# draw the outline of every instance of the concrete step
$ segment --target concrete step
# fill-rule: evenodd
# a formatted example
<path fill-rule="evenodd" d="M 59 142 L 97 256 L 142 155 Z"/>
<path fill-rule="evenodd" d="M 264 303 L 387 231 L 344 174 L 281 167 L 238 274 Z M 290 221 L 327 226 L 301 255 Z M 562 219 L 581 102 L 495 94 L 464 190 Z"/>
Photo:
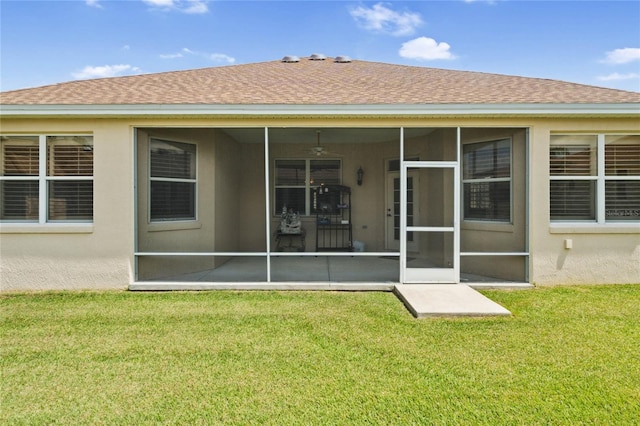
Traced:
<path fill-rule="evenodd" d="M 486 297 L 467 285 L 463 284 L 399 284 L 395 286 L 394 292 L 412 314 L 417 318 L 451 316 L 500 316 L 511 315 L 510 311 Z"/>

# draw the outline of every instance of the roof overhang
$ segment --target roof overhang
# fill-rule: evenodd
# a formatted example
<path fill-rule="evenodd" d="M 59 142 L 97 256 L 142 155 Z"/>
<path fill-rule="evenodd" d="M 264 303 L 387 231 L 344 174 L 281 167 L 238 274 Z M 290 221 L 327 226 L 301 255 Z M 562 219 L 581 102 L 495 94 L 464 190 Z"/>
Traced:
<path fill-rule="evenodd" d="M 189 116 L 193 117 L 216 116 L 378 116 L 396 117 L 401 116 L 426 117 L 466 116 L 470 117 L 493 116 L 507 117 L 528 116 L 546 117 L 551 116 L 640 116 L 640 103 L 618 103 L 614 104 L 472 104 L 374 105 L 239 105 L 183 104 L 85 105 L 0 105 L 0 115 L 6 117 L 145 117 L 164 117 Z"/>

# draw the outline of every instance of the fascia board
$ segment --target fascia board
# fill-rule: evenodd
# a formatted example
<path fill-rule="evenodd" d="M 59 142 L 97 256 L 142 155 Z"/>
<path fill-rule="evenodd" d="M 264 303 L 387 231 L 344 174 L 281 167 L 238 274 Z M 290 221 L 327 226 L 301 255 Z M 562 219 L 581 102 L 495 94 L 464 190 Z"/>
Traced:
<path fill-rule="evenodd" d="M 640 115 L 640 103 L 619 103 L 615 104 L 440 104 L 408 105 L 228 105 L 181 104 L 153 105 L 138 104 L 134 105 L 0 105 L 0 116 L 58 116 L 62 117 L 75 116 L 209 116 L 290 116 L 294 115 L 345 116 L 514 116 L 555 116 L 562 115 L 583 116 L 596 115 L 601 116 L 632 115 Z"/>

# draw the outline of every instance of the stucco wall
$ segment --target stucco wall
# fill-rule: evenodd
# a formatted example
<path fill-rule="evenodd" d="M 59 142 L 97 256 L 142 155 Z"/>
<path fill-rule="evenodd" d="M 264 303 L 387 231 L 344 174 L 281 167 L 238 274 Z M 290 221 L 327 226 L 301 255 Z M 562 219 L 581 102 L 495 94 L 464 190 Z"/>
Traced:
<path fill-rule="evenodd" d="M 241 197 L 250 195 L 241 193 L 240 177 L 245 168 L 242 162 L 240 145 L 220 131 L 216 131 L 214 158 L 209 167 L 214 172 L 214 185 L 209 181 L 205 180 L 200 183 L 200 191 L 210 193 L 213 187 L 212 198 L 207 206 L 201 206 L 205 208 L 213 208 L 215 213 L 215 236 L 213 245 L 214 251 L 227 252 L 233 252 L 239 250 L 239 236 L 242 232 L 242 224 L 238 216 Z M 262 179 L 256 186 L 265 180 Z"/>
<path fill-rule="evenodd" d="M 238 203 L 237 209 L 234 213 L 236 219 L 233 223 L 239 246 L 238 250 L 245 252 L 266 252 L 266 223 L 265 219 L 266 205 L 266 199 L 264 185 L 265 180 L 264 145 L 260 143 L 251 143 L 249 144 L 240 144 L 237 154 L 239 161 L 237 165 L 239 188 L 237 189 Z M 220 157 L 219 161 L 224 160 Z"/>
<path fill-rule="evenodd" d="M 568 225 L 551 225 L 549 211 L 549 142 L 551 133 L 577 132 L 594 133 L 640 133 L 640 121 L 636 119 L 591 119 L 537 120 L 531 130 L 531 177 L 531 218 L 530 245 L 532 254 L 531 261 L 531 281 L 537 285 L 576 284 L 607 284 L 640 283 L 640 224 L 614 225 L 603 225 L 587 224 L 576 226 Z M 572 240 L 572 249 L 565 248 L 565 240 Z"/>
<path fill-rule="evenodd" d="M 94 224 L 71 225 L 63 224 L 6 224 L 0 225 L 0 286 L 3 291 L 57 289 L 93 289 L 126 288 L 132 277 L 132 263 L 134 224 L 132 207 L 134 178 L 132 132 L 128 122 L 121 120 L 40 120 L 36 122 L 23 120 L 2 120 L 2 133 L 51 134 L 93 134 L 94 157 L 101 160 L 94 162 Z"/>

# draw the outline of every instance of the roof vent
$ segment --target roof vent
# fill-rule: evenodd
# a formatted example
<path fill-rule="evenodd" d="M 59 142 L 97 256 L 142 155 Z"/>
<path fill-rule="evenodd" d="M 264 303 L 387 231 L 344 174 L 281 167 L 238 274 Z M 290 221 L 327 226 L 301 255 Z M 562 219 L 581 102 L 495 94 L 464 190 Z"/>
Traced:
<path fill-rule="evenodd" d="M 352 61 L 350 57 L 348 56 L 337 56 L 334 61 L 334 62 L 339 63 L 349 63 Z"/>
<path fill-rule="evenodd" d="M 319 53 L 313 53 L 309 58 L 309 60 L 316 61 L 322 61 L 326 59 L 326 55 Z"/>
<path fill-rule="evenodd" d="M 299 57 L 292 55 L 287 55 L 282 58 L 282 62 L 287 63 L 296 63 L 300 61 Z"/>

